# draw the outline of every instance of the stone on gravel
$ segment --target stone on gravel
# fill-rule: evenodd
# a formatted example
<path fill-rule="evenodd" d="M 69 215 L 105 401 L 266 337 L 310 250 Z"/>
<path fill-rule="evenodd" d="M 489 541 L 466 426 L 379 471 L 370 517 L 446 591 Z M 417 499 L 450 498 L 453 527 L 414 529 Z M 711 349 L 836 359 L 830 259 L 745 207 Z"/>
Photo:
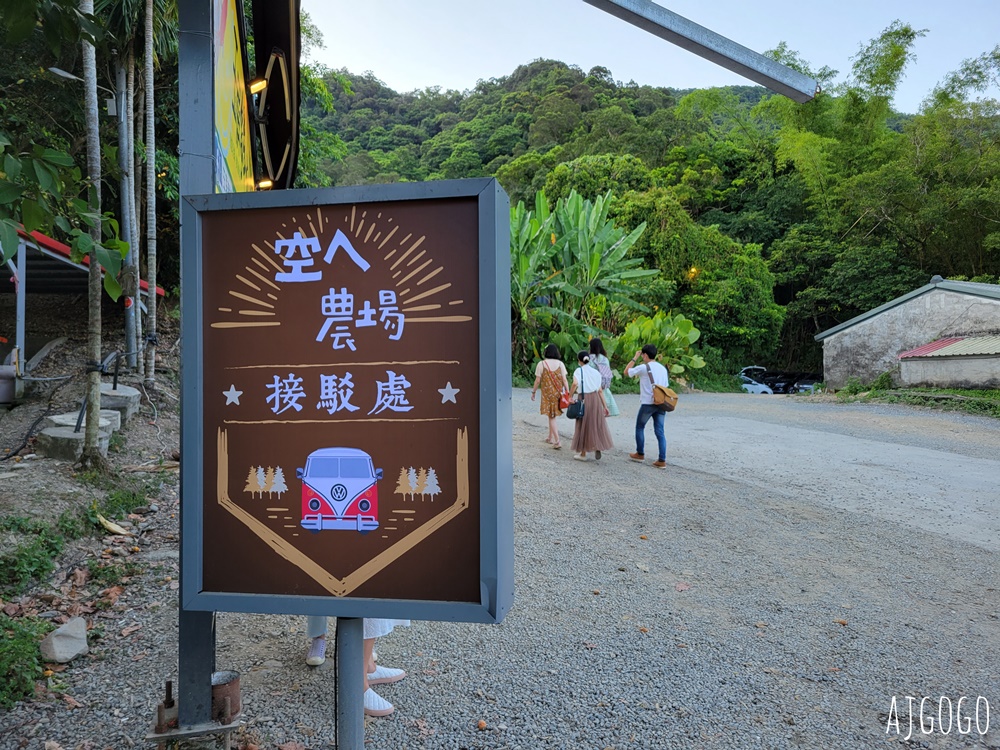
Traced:
<path fill-rule="evenodd" d="M 40 650 L 43 658 L 46 662 L 67 663 L 78 657 L 89 652 L 86 621 L 79 616 L 70 620 L 45 637 L 40 644 Z"/>

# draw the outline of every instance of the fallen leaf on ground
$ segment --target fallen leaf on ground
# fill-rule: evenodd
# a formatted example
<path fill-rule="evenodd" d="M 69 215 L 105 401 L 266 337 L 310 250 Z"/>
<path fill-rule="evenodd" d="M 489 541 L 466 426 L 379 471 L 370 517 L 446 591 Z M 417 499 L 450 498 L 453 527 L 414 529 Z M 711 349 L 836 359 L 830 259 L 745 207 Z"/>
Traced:
<path fill-rule="evenodd" d="M 71 582 L 74 586 L 81 587 L 86 583 L 89 577 L 89 572 L 82 568 L 75 568 L 70 577 Z"/>
<path fill-rule="evenodd" d="M 91 603 L 75 602 L 71 604 L 64 610 L 66 614 L 72 617 L 76 617 L 85 614 L 92 614 L 95 610 Z"/>
<path fill-rule="evenodd" d="M 61 696 L 70 708 L 82 708 L 84 705 L 77 701 L 72 697 L 66 694 L 64 694 Z"/>
<path fill-rule="evenodd" d="M 122 637 L 126 637 L 134 633 L 142 628 L 142 626 L 138 624 L 134 624 L 123 629 L 120 634 Z"/>
<path fill-rule="evenodd" d="M 639 627 L 638 630 L 642 633 L 648 633 L 649 631 L 649 629 L 645 627 Z"/>
<path fill-rule="evenodd" d="M 15 603 L 9 603 L 4 605 L 2 610 L 4 614 L 10 617 L 15 617 L 20 610 L 20 605 Z"/>
<path fill-rule="evenodd" d="M 847 621 L 842 619 L 837 619 L 839 620 L 834 620 L 834 623 L 844 626 L 845 626 L 849 625 Z"/>
<path fill-rule="evenodd" d="M 429 737 L 435 734 L 437 731 L 431 728 L 427 720 L 421 718 L 413 720 L 412 724 L 419 732 L 422 737 Z"/>
<path fill-rule="evenodd" d="M 642 540 L 646 540 L 649 538 L 645 535 L 640 535 L 639 539 L 640 538 Z"/>
<path fill-rule="evenodd" d="M 97 518 L 101 525 L 104 528 L 113 534 L 124 536 L 131 536 L 131 534 L 123 528 L 114 522 L 110 521 L 101 514 L 97 513 Z"/>
<path fill-rule="evenodd" d="M 482 731 L 486 729 L 487 727 L 487 722 L 484 720 L 480 719 L 477 724 L 477 728 Z"/>
<path fill-rule="evenodd" d="M 44 746 L 44 750 L 63 750 L 62 746 L 58 743 L 53 741 L 45 741 Z"/>
<path fill-rule="evenodd" d="M 592 593 L 595 595 L 600 595 L 600 590 L 598 589 L 594 589 Z"/>
<path fill-rule="evenodd" d="M 687 591 L 691 588 L 690 585 L 684 582 L 680 582 L 675 585 L 675 590 L 679 592 Z"/>
<path fill-rule="evenodd" d="M 110 587 L 99 592 L 100 595 L 112 605 L 115 604 L 120 595 L 124 592 L 124 588 L 120 586 L 113 586 L 115 587 Z"/>
<path fill-rule="evenodd" d="M 278 750 L 308 750 L 305 746 L 300 743 L 296 741 L 286 743 L 277 745 Z"/>
<path fill-rule="evenodd" d="M 763 621 L 757 621 L 759 622 L 755 623 L 755 627 L 760 628 L 764 628 L 769 627 L 767 623 Z"/>

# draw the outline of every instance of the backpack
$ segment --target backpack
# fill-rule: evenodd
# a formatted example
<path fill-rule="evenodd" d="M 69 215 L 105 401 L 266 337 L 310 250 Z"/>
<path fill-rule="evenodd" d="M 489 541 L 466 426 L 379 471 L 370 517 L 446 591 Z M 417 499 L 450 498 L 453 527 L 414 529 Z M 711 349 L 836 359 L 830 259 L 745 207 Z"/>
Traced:
<path fill-rule="evenodd" d="M 596 363 L 595 367 L 601 375 L 601 384 L 600 386 L 601 390 L 606 390 L 610 385 L 613 377 L 611 369 L 607 361 Z"/>

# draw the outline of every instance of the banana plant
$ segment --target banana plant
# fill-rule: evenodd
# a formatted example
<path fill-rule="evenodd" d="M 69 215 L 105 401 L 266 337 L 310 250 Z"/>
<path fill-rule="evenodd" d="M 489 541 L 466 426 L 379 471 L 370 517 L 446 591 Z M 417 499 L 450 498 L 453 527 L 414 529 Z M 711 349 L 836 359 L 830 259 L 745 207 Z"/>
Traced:
<path fill-rule="evenodd" d="M 536 194 L 535 209 L 529 211 L 521 200 L 512 208 L 510 217 L 511 293 L 514 359 L 523 367 L 527 366 L 539 347 L 533 339 L 543 322 L 550 321 L 555 313 L 551 306 L 562 272 L 553 267 L 553 257 L 557 251 L 553 231 L 554 220 L 543 191 Z"/>
<path fill-rule="evenodd" d="M 625 282 L 659 274 L 658 270 L 641 268 L 642 258 L 628 258 L 629 251 L 646 229 L 646 224 L 642 223 L 630 232 L 618 228 L 607 216 L 613 198 L 610 192 L 591 201 L 583 199 L 574 189 L 566 199 L 558 202 L 554 211 L 555 265 L 562 273 L 562 280 L 558 287 L 555 306 L 562 312 L 561 317 L 593 324 L 587 304 L 597 296 L 604 296 L 608 301 L 643 311 L 644 307 L 632 298 L 634 291 Z"/>
<path fill-rule="evenodd" d="M 691 321 L 680 314 L 672 316 L 661 310 L 651 317 L 641 316 L 628 324 L 624 333 L 617 342 L 617 349 L 626 356 L 633 353 L 646 344 L 654 344 L 657 348 L 659 361 L 667 366 L 671 375 L 680 375 L 690 369 L 699 369 L 704 367 L 706 363 L 702 357 L 692 351 L 692 346 L 700 337 L 700 332 Z"/>

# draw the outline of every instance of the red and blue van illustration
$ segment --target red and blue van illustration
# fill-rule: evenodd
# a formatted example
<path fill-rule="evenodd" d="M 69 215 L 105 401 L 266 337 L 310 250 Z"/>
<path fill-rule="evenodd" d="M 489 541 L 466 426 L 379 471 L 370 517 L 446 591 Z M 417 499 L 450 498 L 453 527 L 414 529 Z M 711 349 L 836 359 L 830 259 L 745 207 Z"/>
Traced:
<path fill-rule="evenodd" d="M 382 468 L 374 468 L 370 455 L 360 449 L 341 447 L 314 450 L 307 458 L 305 468 L 296 468 L 296 475 L 302 482 L 302 527 L 313 532 L 324 530 L 355 530 L 364 534 L 379 527 L 377 481 L 383 478 Z"/>

